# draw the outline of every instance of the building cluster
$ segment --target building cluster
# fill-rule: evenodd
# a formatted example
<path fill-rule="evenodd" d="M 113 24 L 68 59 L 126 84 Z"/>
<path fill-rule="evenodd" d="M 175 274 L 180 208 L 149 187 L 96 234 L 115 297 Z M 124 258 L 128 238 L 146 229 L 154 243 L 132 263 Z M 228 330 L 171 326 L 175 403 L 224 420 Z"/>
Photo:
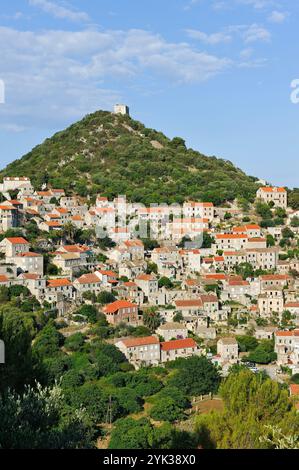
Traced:
<path fill-rule="evenodd" d="M 87 301 L 86 293 L 99 294 L 104 291 L 113 293 L 117 300 L 100 308 L 110 325 L 126 324 L 135 327 L 143 324 L 142 312 L 152 308 L 159 312 L 162 323 L 153 336 L 118 341 L 117 345 L 133 364 L 155 364 L 204 352 L 190 335 L 205 341 L 217 341 L 217 331 L 225 328 L 232 317 L 245 322 L 254 321 L 258 340 L 275 338 L 275 349 L 278 355 L 278 365 L 298 365 L 299 330 L 278 330 L 288 311 L 294 328 L 299 327 L 299 277 L 293 274 L 299 272 L 299 258 L 285 259 L 281 255 L 284 251 L 279 244 L 285 227 L 291 226 L 296 238 L 299 230 L 291 224 L 297 214 L 288 207 L 286 189 L 263 186 L 257 191 L 257 199 L 275 208 L 286 209 L 285 225 L 262 229 L 257 220 L 244 222 L 244 213 L 235 202 L 226 207 L 216 207 L 210 202 L 187 201 L 182 205 L 146 207 L 128 202 L 123 196 L 111 200 L 99 195 L 93 204 L 87 199 L 66 195 L 63 189 L 47 188 L 35 189 L 28 177 L 6 177 L 0 185 L 0 231 L 3 235 L 0 244 L 0 286 L 22 285 L 27 287 L 41 304 L 47 303 L 56 308 L 61 316 L 67 316 L 79 305 Z M 219 339 L 213 360 L 221 365 L 238 361 L 238 344 L 232 334 Z M 110 239 L 113 243 L 105 251 L 92 239 L 84 244 L 66 244 L 63 232 L 77 230 L 94 230 L 98 239 Z M 26 226 L 31 223 L 36 225 L 39 235 L 33 247 L 26 238 Z M 56 267 L 59 275 L 45 275 L 45 255 Z M 159 242 L 150 248 L 141 240 L 150 238 Z M 52 233 L 60 234 L 59 243 L 53 247 Z M 13 229 L 23 230 L 25 236 L 11 236 Z M 249 266 L 251 270 L 245 277 L 241 268 Z M 267 235 L 272 235 L 275 243 L 269 244 Z M 126 113 L 124 108 L 114 110 Z M 263 321 L 266 326 L 258 327 Z"/>

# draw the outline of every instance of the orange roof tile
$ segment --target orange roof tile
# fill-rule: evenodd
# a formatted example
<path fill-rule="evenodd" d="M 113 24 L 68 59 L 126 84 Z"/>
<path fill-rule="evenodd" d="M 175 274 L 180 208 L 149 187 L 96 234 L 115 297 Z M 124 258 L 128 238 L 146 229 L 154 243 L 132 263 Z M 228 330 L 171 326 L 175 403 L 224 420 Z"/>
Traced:
<path fill-rule="evenodd" d="M 187 339 L 182 339 L 164 342 L 161 343 L 161 350 L 163 351 L 167 351 L 180 349 L 191 348 L 195 348 L 197 347 L 197 343 L 191 338 L 185 338 Z"/>
<path fill-rule="evenodd" d="M 268 192 L 271 193 L 275 192 L 279 192 L 283 193 L 286 192 L 286 189 L 282 187 L 277 187 L 279 188 L 273 187 L 261 187 L 263 188 L 259 188 L 264 192 Z"/>
<path fill-rule="evenodd" d="M 290 384 L 289 388 L 291 393 L 291 395 L 299 395 L 299 384 Z"/>
<path fill-rule="evenodd" d="M 0 205 L 0 210 L 6 211 L 10 211 L 14 210 L 15 212 L 16 208 L 12 206 L 10 206 Z"/>
<path fill-rule="evenodd" d="M 125 308 L 137 308 L 137 305 L 132 303 L 128 301 L 123 300 L 119 300 L 107 305 L 102 310 L 106 313 L 115 313 L 119 310 Z"/>
<path fill-rule="evenodd" d="M 52 279 L 47 281 L 47 287 L 52 288 L 57 287 L 72 286 L 72 283 L 68 280 L 70 279 L 63 278 L 61 279 Z"/>
<path fill-rule="evenodd" d="M 14 245 L 23 244 L 29 245 L 29 243 L 25 238 L 21 237 L 10 237 L 6 239 L 10 242 L 10 243 Z"/>
<path fill-rule="evenodd" d="M 287 337 L 299 336 L 299 330 L 297 329 L 298 330 L 284 331 L 279 331 L 275 332 L 275 334 L 276 336 Z"/>
<path fill-rule="evenodd" d="M 216 239 L 246 239 L 249 237 L 245 234 L 216 234 Z"/>
<path fill-rule="evenodd" d="M 153 336 L 147 336 L 149 337 L 144 337 L 128 339 L 122 340 L 122 342 L 127 348 L 143 346 L 150 345 L 159 344 L 159 340 L 157 337 Z"/>
<path fill-rule="evenodd" d="M 176 300 L 175 303 L 176 307 L 202 307 L 202 303 L 201 299 L 190 299 L 188 300 Z"/>
<path fill-rule="evenodd" d="M 136 280 L 147 281 L 151 281 L 156 279 L 150 274 L 139 274 L 141 275 L 137 276 Z"/>
<path fill-rule="evenodd" d="M 207 279 L 221 280 L 225 280 L 226 279 L 226 275 L 222 273 L 209 273 L 211 274 L 206 274 L 205 277 Z"/>
<path fill-rule="evenodd" d="M 101 281 L 97 275 L 93 273 L 87 273 L 89 274 L 85 274 L 78 278 L 77 281 L 81 284 L 94 284 L 101 283 Z"/>
<path fill-rule="evenodd" d="M 292 278 L 288 275 L 284 274 L 275 274 L 271 275 L 261 275 L 260 278 L 263 281 L 269 281 L 273 280 L 273 281 L 277 280 L 277 281 L 281 280 L 281 281 L 285 280 L 289 280 Z"/>
<path fill-rule="evenodd" d="M 21 277 L 22 276 L 24 279 L 33 280 L 41 278 L 39 274 L 29 273 L 22 273 Z"/>
<path fill-rule="evenodd" d="M 26 253 L 22 252 L 24 253 L 19 253 L 18 256 L 21 257 L 42 257 L 43 255 L 38 253 L 30 252 L 24 252 Z"/>

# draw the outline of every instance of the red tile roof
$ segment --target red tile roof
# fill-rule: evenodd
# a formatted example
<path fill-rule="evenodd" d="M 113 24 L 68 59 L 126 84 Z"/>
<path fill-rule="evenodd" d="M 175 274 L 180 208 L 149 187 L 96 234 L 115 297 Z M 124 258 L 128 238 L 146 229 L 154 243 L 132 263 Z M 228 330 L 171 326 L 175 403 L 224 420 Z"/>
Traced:
<path fill-rule="evenodd" d="M 245 234 L 216 234 L 216 239 L 246 239 L 249 237 Z"/>
<path fill-rule="evenodd" d="M 277 331 L 275 334 L 276 336 L 287 337 L 299 336 L 299 329 L 295 330 L 289 331 Z"/>
<path fill-rule="evenodd" d="M 64 278 L 60 279 L 56 279 L 48 280 L 47 283 L 47 287 L 51 288 L 58 287 L 70 286 L 73 284 L 67 279 Z"/>
<path fill-rule="evenodd" d="M 206 274 L 205 277 L 207 279 L 221 280 L 225 280 L 226 279 L 226 275 L 222 273 L 212 273 L 210 274 Z"/>
<path fill-rule="evenodd" d="M 15 245 L 20 244 L 24 244 L 29 245 L 29 243 L 25 238 L 21 237 L 10 237 L 6 239 L 12 244 Z"/>
<path fill-rule="evenodd" d="M 32 280 L 39 279 L 40 277 L 40 275 L 39 274 L 27 273 L 22 273 L 21 276 L 22 277 L 25 279 Z"/>
<path fill-rule="evenodd" d="M 22 252 L 24 253 L 19 253 L 18 256 L 21 257 L 41 257 L 44 255 L 36 253 L 32 252 L 24 252 L 26 253 Z"/>
<path fill-rule="evenodd" d="M 251 284 L 247 281 L 241 280 L 229 280 L 228 284 L 231 286 L 248 286 Z"/>
<path fill-rule="evenodd" d="M 264 192 L 268 192 L 270 193 L 279 192 L 283 193 L 286 192 L 286 189 L 282 187 L 277 187 L 279 188 L 273 187 L 261 187 L 263 188 L 259 188 Z"/>
<path fill-rule="evenodd" d="M 290 390 L 291 395 L 299 395 L 299 384 L 290 384 L 289 388 Z"/>
<path fill-rule="evenodd" d="M 93 273 L 89 273 L 91 274 L 85 274 L 78 278 L 78 282 L 81 284 L 96 284 L 101 283 L 101 281 L 99 277 L 95 274 Z"/>
<path fill-rule="evenodd" d="M 10 206 L 0 205 L 0 210 L 7 211 L 12 211 L 16 210 L 16 208 L 12 206 Z"/>
<path fill-rule="evenodd" d="M 175 303 L 176 307 L 202 307 L 202 303 L 201 299 L 191 299 L 189 300 L 176 300 Z"/>
<path fill-rule="evenodd" d="M 261 275 L 260 278 L 262 281 L 281 280 L 289 280 L 292 278 L 288 275 L 284 274 L 274 274 L 272 275 Z"/>
<path fill-rule="evenodd" d="M 164 342 L 161 343 L 161 350 L 163 351 L 167 351 L 180 349 L 191 348 L 195 348 L 197 347 L 197 343 L 191 338 L 185 338 L 187 339 L 182 339 Z"/>
<path fill-rule="evenodd" d="M 103 310 L 106 313 L 115 313 L 119 310 L 125 308 L 135 308 L 139 307 L 137 305 L 127 301 L 123 300 L 119 300 L 105 306 Z"/>
<path fill-rule="evenodd" d="M 141 275 L 137 276 L 136 280 L 146 281 L 150 281 L 155 280 L 154 276 L 153 276 L 150 274 L 139 274 Z"/>
<path fill-rule="evenodd" d="M 142 346 L 157 344 L 159 344 L 159 340 L 157 337 L 153 336 L 147 336 L 149 337 L 144 337 L 128 339 L 122 340 L 122 343 L 128 348 Z"/>

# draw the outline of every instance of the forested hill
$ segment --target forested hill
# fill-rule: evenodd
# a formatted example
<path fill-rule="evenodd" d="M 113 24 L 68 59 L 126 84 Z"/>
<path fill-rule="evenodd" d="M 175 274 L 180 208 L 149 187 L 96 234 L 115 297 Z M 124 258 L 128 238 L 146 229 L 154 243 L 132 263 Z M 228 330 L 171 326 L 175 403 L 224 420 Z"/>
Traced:
<path fill-rule="evenodd" d="M 186 148 L 184 140 L 180 138 L 169 139 L 160 132 L 148 128 L 127 116 L 115 115 L 109 112 L 99 111 L 85 117 L 65 130 L 56 134 L 24 156 L 7 166 L 0 174 L 0 179 L 4 176 L 29 176 L 36 187 L 40 187 L 42 183 L 47 182 L 55 188 L 64 188 L 69 193 L 73 192 L 83 196 L 99 193 L 109 197 L 125 194 L 130 201 L 146 203 L 180 203 L 189 198 L 197 200 L 210 201 L 218 205 L 226 201 L 238 197 L 253 198 L 257 188 L 256 179 L 248 176 L 229 161 L 205 156 L 194 150 Z"/>

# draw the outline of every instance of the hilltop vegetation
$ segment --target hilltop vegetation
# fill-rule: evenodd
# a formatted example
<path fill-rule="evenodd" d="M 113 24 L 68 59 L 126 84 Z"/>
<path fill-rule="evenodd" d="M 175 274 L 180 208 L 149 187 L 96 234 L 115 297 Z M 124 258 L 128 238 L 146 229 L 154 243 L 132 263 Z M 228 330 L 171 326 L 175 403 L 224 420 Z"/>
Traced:
<path fill-rule="evenodd" d="M 177 137 L 171 140 L 161 133 L 149 128 L 127 116 L 122 116 L 102 111 L 87 116 L 67 129 L 46 140 L 20 159 L 12 163 L 0 173 L 0 177 L 7 176 L 30 176 L 35 187 L 39 187 L 46 182 L 55 187 L 63 188 L 69 193 L 73 192 L 83 197 L 99 193 L 110 198 L 124 193 L 132 202 L 153 203 L 180 203 L 189 198 L 213 202 L 218 205 L 228 200 L 232 200 L 237 197 L 252 201 L 257 188 L 256 179 L 248 176 L 229 161 L 205 156 L 191 149 L 187 149 L 184 140 Z"/>

